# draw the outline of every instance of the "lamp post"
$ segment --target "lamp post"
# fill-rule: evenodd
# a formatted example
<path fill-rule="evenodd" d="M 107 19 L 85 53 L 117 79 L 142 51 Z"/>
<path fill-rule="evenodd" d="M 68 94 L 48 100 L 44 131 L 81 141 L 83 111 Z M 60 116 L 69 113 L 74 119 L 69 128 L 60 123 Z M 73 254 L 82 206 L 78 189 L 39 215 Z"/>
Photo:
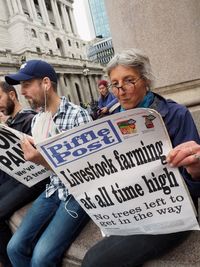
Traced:
<path fill-rule="evenodd" d="M 89 90 L 91 99 L 91 103 L 95 102 L 94 101 L 94 100 L 93 96 L 90 82 L 89 77 L 88 75 L 90 71 L 86 66 L 86 64 L 84 64 L 83 66 L 84 70 L 83 68 L 83 74 L 86 78 L 88 83 Z"/>

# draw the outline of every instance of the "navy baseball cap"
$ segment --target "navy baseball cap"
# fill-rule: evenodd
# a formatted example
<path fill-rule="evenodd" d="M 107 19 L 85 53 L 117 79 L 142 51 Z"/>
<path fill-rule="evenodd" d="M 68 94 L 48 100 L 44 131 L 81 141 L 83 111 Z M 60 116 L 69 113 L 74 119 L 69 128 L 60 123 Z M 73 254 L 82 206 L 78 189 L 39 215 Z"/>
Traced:
<path fill-rule="evenodd" d="M 6 75 L 5 78 L 6 82 L 11 85 L 15 85 L 20 84 L 21 81 L 25 81 L 33 79 L 48 77 L 50 80 L 56 83 L 57 83 L 57 76 L 55 71 L 52 66 L 48 63 L 44 61 L 40 60 L 30 60 L 21 65 L 20 70 L 15 74 Z"/>

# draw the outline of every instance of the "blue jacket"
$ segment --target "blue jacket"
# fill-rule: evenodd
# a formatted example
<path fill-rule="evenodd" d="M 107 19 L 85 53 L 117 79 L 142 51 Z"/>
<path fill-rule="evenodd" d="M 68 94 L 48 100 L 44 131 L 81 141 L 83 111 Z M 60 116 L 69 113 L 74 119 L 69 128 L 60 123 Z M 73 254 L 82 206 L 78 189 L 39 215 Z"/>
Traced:
<path fill-rule="evenodd" d="M 160 113 L 163 119 L 173 146 L 174 147 L 184 142 L 193 140 L 200 144 L 200 140 L 198 132 L 192 117 L 190 113 L 186 107 L 175 102 L 171 100 L 166 99 L 161 96 L 154 93 L 155 97 L 153 103 L 148 107 L 154 109 Z M 190 176 L 187 172 L 185 168 L 179 168 L 182 175 L 185 180 L 192 197 L 195 198 L 200 196 L 200 181 L 193 181 Z"/>
<path fill-rule="evenodd" d="M 118 102 L 118 100 L 114 95 L 113 93 L 109 92 L 108 93 L 106 96 L 107 97 L 103 97 L 101 96 L 98 101 L 98 108 L 100 109 L 104 107 L 107 107 L 109 109 Z M 119 108 L 115 109 L 112 113 L 116 113 L 119 112 Z"/>

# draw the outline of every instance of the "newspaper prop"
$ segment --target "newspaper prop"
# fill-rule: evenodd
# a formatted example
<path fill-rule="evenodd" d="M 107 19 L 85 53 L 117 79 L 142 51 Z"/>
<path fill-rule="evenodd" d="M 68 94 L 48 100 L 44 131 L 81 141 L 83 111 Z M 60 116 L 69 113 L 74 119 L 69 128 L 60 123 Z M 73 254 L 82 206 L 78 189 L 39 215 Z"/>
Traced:
<path fill-rule="evenodd" d="M 34 185 L 47 177 L 52 173 L 48 171 L 43 166 L 35 164 L 29 161 L 24 160 L 23 152 L 20 145 L 20 142 L 23 138 L 24 134 L 7 126 L 3 124 L 0 124 L 0 166 L 1 170 L 5 172 L 25 185 L 29 187 Z"/>
<path fill-rule="evenodd" d="M 171 148 L 171 143 L 167 132 L 161 117 L 158 113 L 152 110 L 141 108 L 119 113 L 87 124 L 60 134 L 36 145 L 56 173 L 97 225 L 98 225 L 105 234 L 112 235 L 151 234 L 158 234 L 169 233 L 188 230 L 199 230 L 199 228 L 189 194 L 182 178 L 178 170 L 167 165 L 166 160 L 166 156 Z"/>

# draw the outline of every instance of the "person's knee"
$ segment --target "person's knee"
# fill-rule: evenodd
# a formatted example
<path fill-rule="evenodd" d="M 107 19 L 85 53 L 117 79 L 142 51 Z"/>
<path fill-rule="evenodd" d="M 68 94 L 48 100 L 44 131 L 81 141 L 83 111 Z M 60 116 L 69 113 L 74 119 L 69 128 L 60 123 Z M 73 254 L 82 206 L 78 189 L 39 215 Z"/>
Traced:
<path fill-rule="evenodd" d="M 31 260 L 31 266 L 34 267 L 42 267 L 49 266 L 53 263 L 49 261 L 48 258 L 44 258 L 43 256 L 39 255 L 34 255 Z"/>
<path fill-rule="evenodd" d="M 102 265 L 101 258 L 98 257 L 98 254 L 94 253 L 92 249 L 90 249 L 86 254 L 82 262 L 81 267 L 107 267 L 105 266 L 104 265 L 103 263 Z"/>
<path fill-rule="evenodd" d="M 20 250 L 19 245 L 17 241 L 14 236 L 10 239 L 10 240 L 7 246 L 7 253 L 10 259 L 13 259 L 11 258 L 15 257 L 16 253 L 17 255 L 19 250 Z"/>
<path fill-rule="evenodd" d="M 41 267 L 52 266 L 52 263 L 56 264 L 56 267 L 57 265 L 60 261 L 61 260 L 57 257 L 58 258 L 51 257 L 51 255 L 45 253 L 39 252 L 41 253 L 34 253 L 31 259 L 31 266 L 34 267 Z"/>
<path fill-rule="evenodd" d="M 55 261 L 55 257 L 54 259 L 53 253 L 52 253 L 49 251 L 47 246 L 41 246 L 39 245 L 34 248 L 34 249 L 31 261 L 31 266 L 34 267 L 42 267 L 51 266 L 53 261 L 54 263 Z"/>
<path fill-rule="evenodd" d="M 90 258 L 88 254 L 90 253 L 88 252 L 87 252 L 82 262 L 81 267 L 91 267 L 95 265 L 92 265 L 91 260 L 90 262 Z"/>

